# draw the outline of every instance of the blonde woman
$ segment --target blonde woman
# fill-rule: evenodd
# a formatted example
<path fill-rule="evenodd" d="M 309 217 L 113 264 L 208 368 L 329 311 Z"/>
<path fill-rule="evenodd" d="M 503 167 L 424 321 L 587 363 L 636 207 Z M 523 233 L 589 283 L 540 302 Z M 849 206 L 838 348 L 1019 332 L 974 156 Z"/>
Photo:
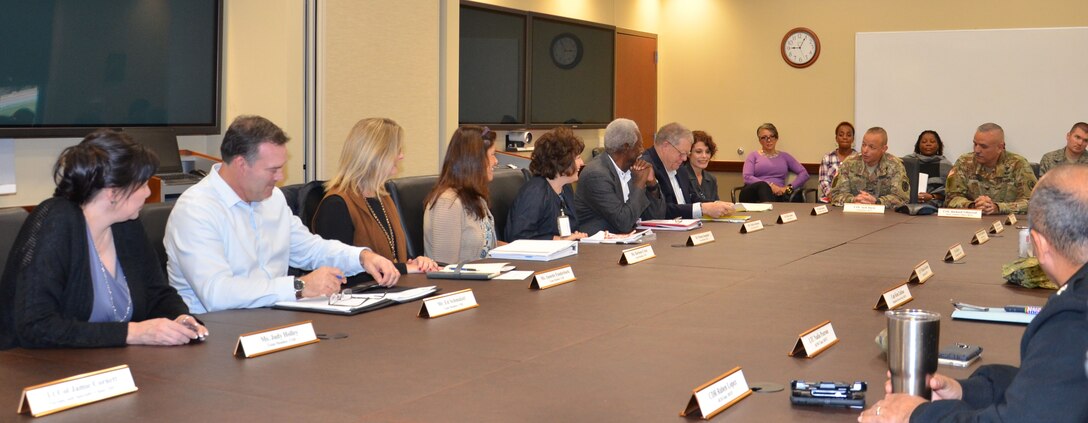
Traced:
<path fill-rule="evenodd" d="M 352 245 L 369 247 L 376 253 L 393 261 L 400 273 L 415 273 L 438 270 L 436 262 L 425 256 L 408 258 L 405 245 L 406 236 L 403 231 L 399 214 L 390 196 L 384 189 L 385 182 L 397 172 L 397 163 L 403 160 L 404 129 L 392 120 L 384 118 L 367 118 L 356 123 L 344 143 L 336 174 L 325 183 L 326 195 L 319 205 L 312 222 L 312 231 L 324 238 L 337 240 Z M 370 277 L 368 273 L 361 273 L 348 283 L 363 282 Z"/>

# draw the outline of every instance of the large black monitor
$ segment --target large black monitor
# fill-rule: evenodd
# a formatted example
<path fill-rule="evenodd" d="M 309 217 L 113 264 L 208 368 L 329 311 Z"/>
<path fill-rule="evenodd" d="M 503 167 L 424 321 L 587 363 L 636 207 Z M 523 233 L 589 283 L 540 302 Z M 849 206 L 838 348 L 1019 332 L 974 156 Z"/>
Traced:
<path fill-rule="evenodd" d="M 222 0 L 0 0 L 0 137 L 32 138 L 82 136 L 97 127 L 135 127 L 168 128 L 178 134 L 215 134 L 220 132 L 222 23 Z"/>

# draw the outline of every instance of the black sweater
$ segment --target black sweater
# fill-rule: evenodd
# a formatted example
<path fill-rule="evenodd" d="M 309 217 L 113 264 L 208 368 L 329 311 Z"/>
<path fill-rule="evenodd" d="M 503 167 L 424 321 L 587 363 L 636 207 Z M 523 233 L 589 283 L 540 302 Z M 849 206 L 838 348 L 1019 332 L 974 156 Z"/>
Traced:
<path fill-rule="evenodd" d="M 29 348 L 122 346 L 126 344 L 128 322 L 89 323 L 94 301 L 87 236 L 87 224 L 79 205 L 56 196 L 39 204 L 26 220 L 13 246 L 0 282 L 0 349 L 19 347 Z M 172 319 L 189 312 L 186 305 L 164 278 L 159 262 L 138 219 L 115 224 L 111 227 L 118 258 L 126 276 L 133 303 L 132 322 L 162 317 Z"/>

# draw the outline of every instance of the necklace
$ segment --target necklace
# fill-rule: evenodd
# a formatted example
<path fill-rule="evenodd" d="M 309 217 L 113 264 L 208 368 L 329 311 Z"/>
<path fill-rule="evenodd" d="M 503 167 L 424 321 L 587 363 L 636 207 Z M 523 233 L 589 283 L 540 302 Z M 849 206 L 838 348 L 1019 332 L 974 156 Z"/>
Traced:
<path fill-rule="evenodd" d="M 386 238 L 392 254 L 392 258 L 396 259 L 397 255 L 397 251 L 392 232 L 392 227 L 388 220 L 388 214 L 380 198 L 376 198 L 383 213 L 384 219 L 380 219 L 372 207 L 368 198 L 364 198 L 364 202 L 366 205 L 368 210 L 375 220 L 379 225 L 379 227 Z"/>
<path fill-rule="evenodd" d="M 776 150 L 772 152 L 769 153 L 763 150 L 760 150 L 761 154 L 765 156 L 765 157 L 769 159 L 777 157 L 779 154 Z"/>
<path fill-rule="evenodd" d="M 123 322 L 128 320 L 131 314 L 132 308 L 132 304 L 131 299 L 127 302 L 124 314 L 119 314 L 112 288 L 112 285 L 117 282 L 115 278 L 109 274 L 105 267 L 100 255 L 99 255 L 97 246 L 92 244 L 94 253 L 99 265 L 99 268 L 105 281 L 105 285 L 114 321 Z"/>

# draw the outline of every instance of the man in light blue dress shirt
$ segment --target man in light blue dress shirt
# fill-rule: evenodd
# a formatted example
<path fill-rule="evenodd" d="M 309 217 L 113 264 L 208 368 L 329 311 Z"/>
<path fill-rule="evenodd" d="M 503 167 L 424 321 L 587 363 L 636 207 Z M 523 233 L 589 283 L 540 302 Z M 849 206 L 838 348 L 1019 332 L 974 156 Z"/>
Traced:
<path fill-rule="evenodd" d="M 391 262 L 366 248 L 354 247 L 313 235 L 291 211 L 282 193 L 274 184 L 283 179 L 283 168 L 287 161 L 286 136 L 275 124 L 259 116 L 239 116 L 231 125 L 224 136 L 221 151 L 223 163 L 214 165 L 211 172 L 197 184 L 185 191 L 177 201 L 167 223 L 164 243 L 168 257 L 168 274 L 170 281 L 194 314 L 227 309 L 265 307 L 277 302 L 332 294 L 340 290 L 344 277 L 367 271 L 383 286 L 393 286 L 400 275 Z M 289 266 L 316 270 L 297 279 L 287 274 Z"/>

